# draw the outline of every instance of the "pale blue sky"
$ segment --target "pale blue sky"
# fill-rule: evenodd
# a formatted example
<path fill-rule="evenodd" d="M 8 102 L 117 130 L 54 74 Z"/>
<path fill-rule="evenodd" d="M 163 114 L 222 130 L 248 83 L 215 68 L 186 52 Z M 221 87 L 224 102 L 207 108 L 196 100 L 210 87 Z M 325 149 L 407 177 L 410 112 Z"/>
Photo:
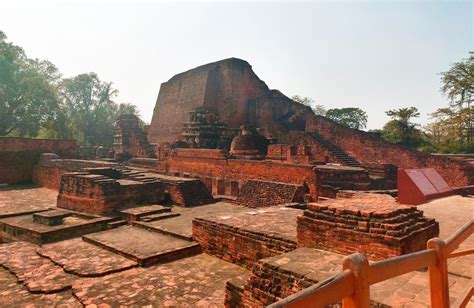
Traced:
<path fill-rule="evenodd" d="M 416 106 L 423 113 L 419 123 L 425 123 L 428 118 L 427 114 L 448 104 L 439 92 L 440 82 L 438 73 L 447 69 L 451 63 L 467 57 L 473 49 L 473 1 L 458 2 L 406 1 L 327 2 L 242 2 L 196 3 L 143 2 L 139 3 L 106 1 L 64 2 L 3 0 L 0 4 L 0 27 L 14 43 L 23 47 L 29 56 L 47 59 L 56 64 L 66 77 L 94 70 L 103 80 L 112 81 L 120 93 L 117 101 L 137 104 L 145 121 L 150 121 L 160 85 L 175 74 L 203 64 L 231 57 L 246 59 L 261 79 L 271 88 L 279 89 L 288 96 L 296 94 L 311 97 L 328 108 L 359 107 L 369 114 L 369 128 L 381 128 L 388 119 L 384 111 L 394 108 Z"/>

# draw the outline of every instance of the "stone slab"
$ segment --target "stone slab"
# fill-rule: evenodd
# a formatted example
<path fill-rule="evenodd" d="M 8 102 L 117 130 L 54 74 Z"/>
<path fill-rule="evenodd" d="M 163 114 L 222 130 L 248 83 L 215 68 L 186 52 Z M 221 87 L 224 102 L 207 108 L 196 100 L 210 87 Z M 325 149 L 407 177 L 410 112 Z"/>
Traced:
<path fill-rule="evenodd" d="M 195 254 L 200 252 L 200 246 L 196 243 L 187 241 L 170 236 L 148 231 L 144 229 L 131 226 L 118 227 L 118 228 L 97 233 L 83 236 L 84 240 L 100 247 L 121 255 L 135 261 L 142 266 L 148 266 L 159 262 L 168 261 Z"/>
<path fill-rule="evenodd" d="M 137 265 L 137 263 L 122 256 L 113 253 L 107 250 L 100 248 L 95 245 L 86 242 L 78 238 L 51 244 L 44 245 L 37 249 L 37 253 L 42 256 L 48 258 L 63 268 L 65 272 L 84 277 L 98 277 L 128 269 Z"/>

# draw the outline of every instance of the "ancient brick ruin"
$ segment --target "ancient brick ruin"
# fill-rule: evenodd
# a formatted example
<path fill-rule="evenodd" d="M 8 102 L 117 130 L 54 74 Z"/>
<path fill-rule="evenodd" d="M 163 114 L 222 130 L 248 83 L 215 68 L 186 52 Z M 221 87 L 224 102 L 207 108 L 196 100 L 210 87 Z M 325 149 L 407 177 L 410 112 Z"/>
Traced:
<path fill-rule="evenodd" d="M 299 217 L 297 230 L 298 238 L 298 247 L 310 247 L 345 254 L 356 252 L 364 252 L 369 259 L 380 260 L 425 249 L 427 240 L 438 235 L 439 231 L 438 223 L 431 219 L 424 217 L 422 212 L 413 207 L 400 205 L 392 197 L 385 195 L 363 194 L 355 194 L 351 198 L 308 204 L 308 209 Z"/>
<path fill-rule="evenodd" d="M 310 108 L 293 101 L 277 90 L 270 90 L 245 61 L 231 58 L 202 66 L 177 75 L 161 85 L 151 125 L 142 127 L 136 115 L 121 115 L 116 124 L 112 149 L 104 145 L 78 146 L 73 140 L 40 140 L 16 138 L 0 138 L 0 185 L 0 210 L 0 306 L 45 305 L 175 306 L 260 307 L 266 306 L 339 273 L 344 256 L 360 251 L 373 260 L 380 260 L 425 249 L 427 240 L 441 234 L 460 221 L 457 214 L 469 212 L 463 204 L 467 198 L 456 199 L 453 214 L 436 204 L 408 206 L 397 203 L 397 168 L 432 167 L 453 187 L 474 184 L 474 167 L 466 161 L 428 155 L 389 144 L 373 134 L 344 127 L 313 113 Z M 375 285 L 371 304 L 378 307 L 397 306 L 401 298 L 388 301 L 389 294 L 404 294 L 404 285 L 417 286 L 407 297 L 416 303 L 423 302 L 426 289 L 415 284 L 428 274 L 421 272 L 412 280 L 402 278 L 389 285 Z M 466 284 L 468 274 L 458 271 L 449 277 L 459 285 Z"/>

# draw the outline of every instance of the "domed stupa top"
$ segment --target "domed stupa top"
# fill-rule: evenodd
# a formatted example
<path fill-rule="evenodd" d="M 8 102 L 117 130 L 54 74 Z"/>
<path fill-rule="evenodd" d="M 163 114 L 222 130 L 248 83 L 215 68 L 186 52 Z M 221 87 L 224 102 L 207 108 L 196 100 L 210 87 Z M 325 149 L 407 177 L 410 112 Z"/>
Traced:
<path fill-rule="evenodd" d="M 241 132 L 233 140 L 230 147 L 230 154 L 236 156 L 237 158 L 256 159 L 263 159 L 267 152 L 267 148 L 269 143 L 268 140 L 254 129 L 244 125 L 241 126 Z"/>

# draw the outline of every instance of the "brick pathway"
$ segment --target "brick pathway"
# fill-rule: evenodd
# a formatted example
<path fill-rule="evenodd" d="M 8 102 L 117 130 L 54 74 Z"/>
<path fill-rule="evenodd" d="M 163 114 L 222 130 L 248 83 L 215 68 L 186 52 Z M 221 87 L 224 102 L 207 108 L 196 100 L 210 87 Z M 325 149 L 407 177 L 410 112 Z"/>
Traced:
<path fill-rule="evenodd" d="M 131 268 L 138 264 L 131 260 L 88 243 L 79 238 L 46 245 L 37 249 L 37 253 L 52 260 L 55 263 L 63 267 L 66 272 L 85 277 L 97 277 Z"/>
<path fill-rule="evenodd" d="M 76 279 L 73 275 L 65 273 L 61 267 L 56 265 L 48 259 L 42 257 L 36 254 L 37 245 L 25 242 L 14 242 L 0 245 L 0 264 L 6 269 L 17 277 L 18 281 L 22 282 L 30 292 L 37 293 L 51 293 L 70 289 L 72 281 Z"/>
<path fill-rule="evenodd" d="M 18 283 L 16 277 L 3 268 L 0 268 L 0 307 L 69 307 L 83 307 L 72 294 L 71 291 L 66 291 L 58 293 L 48 294 L 31 294 L 23 285 Z"/>
<path fill-rule="evenodd" d="M 231 278 L 246 273 L 245 269 L 235 265 L 204 254 L 195 256 L 168 263 L 147 268 L 136 268 L 99 278 L 92 278 L 80 280 L 73 284 L 73 293 L 85 305 L 93 304 L 97 305 L 106 304 L 115 307 L 121 305 L 132 306 L 159 304 L 159 306 L 192 307 L 223 307 L 225 290 L 225 281 Z"/>
<path fill-rule="evenodd" d="M 30 212 L 44 210 L 48 208 L 56 206 L 56 201 L 57 193 L 56 191 L 44 188 L 38 188 L 31 185 L 15 185 L 2 188 L 0 188 L 0 218 L 6 216 L 16 213 Z"/>

